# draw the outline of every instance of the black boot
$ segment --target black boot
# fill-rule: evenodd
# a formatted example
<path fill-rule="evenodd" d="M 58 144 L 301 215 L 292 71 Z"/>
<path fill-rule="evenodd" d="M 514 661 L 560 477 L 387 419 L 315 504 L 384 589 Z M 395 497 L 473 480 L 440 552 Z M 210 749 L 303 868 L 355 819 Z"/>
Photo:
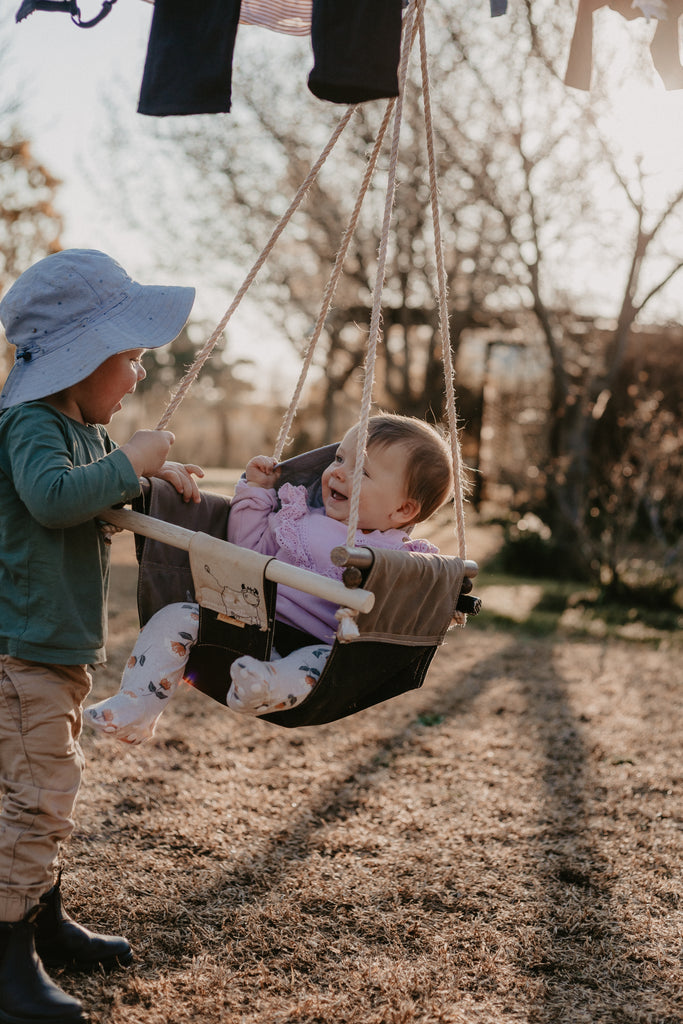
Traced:
<path fill-rule="evenodd" d="M 86 970 L 98 967 L 110 968 L 131 964 L 133 957 L 131 947 L 124 937 L 96 934 L 77 924 L 63 909 L 61 899 L 60 880 L 40 899 L 41 914 L 37 917 L 35 942 L 37 953 L 47 967 L 68 966 Z"/>
<path fill-rule="evenodd" d="M 82 1024 L 88 1020 L 79 1001 L 68 995 L 49 978 L 37 956 L 34 943 L 35 919 L 39 912 L 38 908 L 33 908 L 22 921 L 14 923 L 0 923 L 0 1023 L 5 1024 Z"/>

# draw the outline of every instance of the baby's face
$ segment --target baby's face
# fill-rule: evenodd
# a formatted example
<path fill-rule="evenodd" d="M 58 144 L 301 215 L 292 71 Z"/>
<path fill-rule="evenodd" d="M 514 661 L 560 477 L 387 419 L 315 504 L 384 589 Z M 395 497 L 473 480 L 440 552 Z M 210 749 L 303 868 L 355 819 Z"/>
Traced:
<path fill-rule="evenodd" d="M 365 456 L 360 499 L 358 528 L 365 531 L 384 530 L 402 527 L 411 521 L 416 513 L 416 503 L 407 497 L 405 490 L 406 452 L 402 444 L 385 445 L 372 445 Z M 322 474 L 322 497 L 326 515 L 343 523 L 348 523 L 356 456 L 357 428 L 349 430 L 340 444 L 334 460 Z"/>

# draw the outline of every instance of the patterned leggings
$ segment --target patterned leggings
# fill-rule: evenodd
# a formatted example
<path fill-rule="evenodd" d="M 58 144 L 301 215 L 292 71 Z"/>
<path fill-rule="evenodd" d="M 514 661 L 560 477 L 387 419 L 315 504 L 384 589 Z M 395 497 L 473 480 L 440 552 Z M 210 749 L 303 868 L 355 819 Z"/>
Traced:
<path fill-rule="evenodd" d="M 98 731 L 127 743 L 138 744 L 153 737 L 159 718 L 184 676 L 186 665 L 198 635 L 199 609 L 197 603 L 185 602 L 166 606 L 153 615 L 141 631 L 124 671 L 119 693 L 84 710 L 85 720 Z M 240 657 L 230 668 L 231 683 L 226 703 L 232 710 L 253 715 L 258 715 L 295 706 L 303 701 L 321 674 L 331 649 L 323 643 L 295 651 L 281 660 L 275 651 L 271 662 L 261 662 L 249 656 Z"/>

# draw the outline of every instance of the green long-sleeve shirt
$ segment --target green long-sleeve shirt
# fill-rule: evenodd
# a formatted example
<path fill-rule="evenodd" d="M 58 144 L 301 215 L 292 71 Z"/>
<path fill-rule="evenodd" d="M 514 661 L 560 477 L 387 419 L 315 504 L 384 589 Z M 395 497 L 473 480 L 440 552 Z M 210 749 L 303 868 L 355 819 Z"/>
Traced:
<path fill-rule="evenodd" d="M 57 664 L 96 664 L 105 658 L 107 602 L 109 575 L 109 549 L 93 518 L 99 511 L 139 495 L 140 483 L 127 456 L 116 446 L 102 426 L 83 425 L 59 413 L 48 404 L 38 401 L 18 405 L 0 413 L 0 652 L 22 659 Z"/>

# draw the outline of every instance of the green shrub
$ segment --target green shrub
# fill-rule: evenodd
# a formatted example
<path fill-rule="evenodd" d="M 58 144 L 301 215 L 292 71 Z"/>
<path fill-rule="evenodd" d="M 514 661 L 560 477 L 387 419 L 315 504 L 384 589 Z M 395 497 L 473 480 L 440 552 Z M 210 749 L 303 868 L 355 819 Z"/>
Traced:
<path fill-rule="evenodd" d="M 574 560 L 570 552 L 554 540 L 551 530 L 539 517 L 532 513 L 527 513 L 515 522 L 505 524 L 503 544 L 500 551 L 498 561 L 501 570 L 510 574 L 533 578 L 573 579 L 575 575 Z"/>

